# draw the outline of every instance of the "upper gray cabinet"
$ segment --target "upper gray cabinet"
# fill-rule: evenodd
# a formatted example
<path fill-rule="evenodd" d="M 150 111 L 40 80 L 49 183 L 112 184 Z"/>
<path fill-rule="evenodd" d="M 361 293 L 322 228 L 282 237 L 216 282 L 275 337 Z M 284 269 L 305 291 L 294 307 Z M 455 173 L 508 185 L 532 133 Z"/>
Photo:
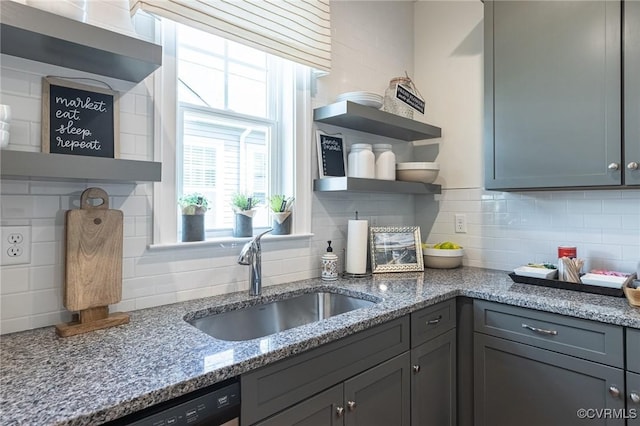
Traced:
<path fill-rule="evenodd" d="M 624 142 L 625 185 L 640 185 L 640 1 L 626 1 L 624 5 L 624 81 Z"/>
<path fill-rule="evenodd" d="M 485 186 L 489 189 L 509 189 L 614 186 L 640 184 L 640 170 L 630 170 L 632 161 L 640 162 L 639 102 L 639 34 L 638 2 L 627 2 L 623 5 L 617 1 L 576 2 L 572 1 L 539 2 L 535 1 L 485 1 Z M 625 47 L 625 94 L 622 93 L 622 43 Z M 622 98 L 624 94 L 626 117 L 625 140 L 622 139 Z M 622 41 L 622 12 L 625 19 L 625 37 Z"/>
<path fill-rule="evenodd" d="M 160 66 L 162 59 L 162 50 L 161 46 L 84 23 L 12 1 L 0 1 L 0 53 L 9 55 L 132 82 L 140 82 Z"/>

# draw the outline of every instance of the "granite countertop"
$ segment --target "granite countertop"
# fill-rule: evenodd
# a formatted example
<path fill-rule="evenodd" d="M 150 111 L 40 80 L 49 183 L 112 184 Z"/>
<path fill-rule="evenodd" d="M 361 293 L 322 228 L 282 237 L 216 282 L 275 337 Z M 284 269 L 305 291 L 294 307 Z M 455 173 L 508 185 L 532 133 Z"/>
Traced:
<path fill-rule="evenodd" d="M 630 307 L 625 299 L 513 283 L 506 272 L 464 267 L 452 270 L 426 270 L 422 273 L 382 274 L 370 278 L 344 279 L 329 283 L 314 279 L 266 287 L 261 297 L 250 297 L 246 291 L 131 312 L 131 322 L 126 325 L 66 338 L 58 338 L 53 327 L 44 328 L 1 336 L 0 347 L 0 407 L 3 425 L 94 425 L 118 418 L 146 407 L 167 400 L 407 314 L 418 309 L 461 295 L 640 329 L 640 309 Z M 312 288 L 383 299 L 375 305 L 262 338 L 240 342 L 231 342 L 214 339 L 185 322 L 186 318 L 233 309 L 246 305 L 283 298 L 288 294 L 305 292 Z"/>

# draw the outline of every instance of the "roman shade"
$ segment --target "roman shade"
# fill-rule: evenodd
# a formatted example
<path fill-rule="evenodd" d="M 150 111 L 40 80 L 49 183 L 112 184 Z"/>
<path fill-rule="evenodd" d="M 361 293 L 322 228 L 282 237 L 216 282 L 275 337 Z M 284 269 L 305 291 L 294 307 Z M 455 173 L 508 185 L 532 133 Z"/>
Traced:
<path fill-rule="evenodd" d="M 221 36 L 226 38 L 311 67 L 318 70 L 330 71 L 331 61 L 330 7 L 329 0 L 151 0 L 130 0 L 130 7 L 132 15 L 139 9 L 164 18 Z"/>

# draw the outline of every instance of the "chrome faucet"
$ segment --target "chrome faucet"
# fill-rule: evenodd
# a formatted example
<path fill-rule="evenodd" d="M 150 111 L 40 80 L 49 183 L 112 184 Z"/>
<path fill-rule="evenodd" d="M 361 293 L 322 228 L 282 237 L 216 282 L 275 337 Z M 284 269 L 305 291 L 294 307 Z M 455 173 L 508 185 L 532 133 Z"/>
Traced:
<path fill-rule="evenodd" d="M 242 265 L 251 265 L 250 276 L 250 283 L 249 294 L 252 296 L 257 296 L 261 294 L 262 281 L 261 266 L 261 249 L 260 240 L 262 236 L 272 231 L 272 228 L 256 236 L 251 240 L 245 244 L 241 251 L 237 262 Z"/>

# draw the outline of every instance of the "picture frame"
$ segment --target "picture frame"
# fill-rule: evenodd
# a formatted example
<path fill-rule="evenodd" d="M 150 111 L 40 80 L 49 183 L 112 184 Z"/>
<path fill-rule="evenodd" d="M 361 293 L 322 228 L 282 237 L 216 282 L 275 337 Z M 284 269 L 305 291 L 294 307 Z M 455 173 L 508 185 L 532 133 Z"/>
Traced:
<path fill-rule="evenodd" d="M 119 158 L 120 154 L 119 103 L 119 92 L 112 90 L 62 79 L 57 77 L 45 76 L 42 80 L 42 113 L 41 144 L 42 152 L 54 154 L 61 154 L 110 158 Z"/>
<path fill-rule="evenodd" d="M 401 227 L 370 227 L 370 241 L 371 267 L 373 273 L 398 272 L 407 272 L 424 271 L 424 266 L 421 242 L 420 227 L 416 226 L 405 226 Z"/>
<path fill-rule="evenodd" d="M 318 159 L 319 174 L 320 178 L 333 177 L 347 177 L 347 158 L 346 153 L 347 149 L 345 139 L 342 134 L 328 134 L 321 130 L 316 130 L 316 140 Z"/>

